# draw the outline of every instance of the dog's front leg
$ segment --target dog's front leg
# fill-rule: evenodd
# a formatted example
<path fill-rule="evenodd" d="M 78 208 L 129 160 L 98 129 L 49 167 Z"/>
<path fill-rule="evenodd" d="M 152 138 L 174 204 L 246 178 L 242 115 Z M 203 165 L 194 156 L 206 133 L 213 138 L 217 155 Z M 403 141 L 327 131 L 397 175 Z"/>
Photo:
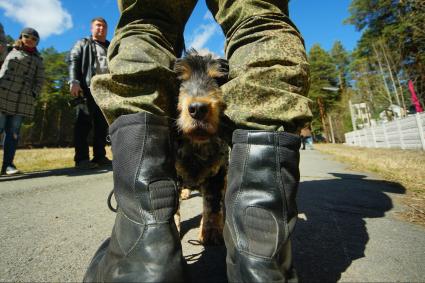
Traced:
<path fill-rule="evenodd" d="M 182 188 L 180 184 L 178 184 L 179 200 L 176 212 L 174 215 L 174 219 L 178 232 L 180 233 L 181 216 L 180 212 L 180 208 L 182 200 L 182 196 L 181 195 Z"/>
<path fill-rule="evenodd" d="M 203 210 L 200 228 L 199 241 L 205 245 L 221 245 L 224 243 L 223 236 L 224 218 L 223 207 L 226 184 L 226 171 L 224 167 L 213 177 L 208 179 L 202 189 L 203 205 Z"/>

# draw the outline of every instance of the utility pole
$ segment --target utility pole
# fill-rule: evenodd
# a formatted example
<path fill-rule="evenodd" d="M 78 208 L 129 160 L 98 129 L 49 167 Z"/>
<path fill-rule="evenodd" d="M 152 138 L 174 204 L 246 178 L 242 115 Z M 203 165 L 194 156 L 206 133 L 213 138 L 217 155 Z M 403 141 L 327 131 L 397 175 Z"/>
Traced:
<path fill-rule="evenodd" d="M 353 131 L 357 130 L 355 119 L 354 111 L 353 110 L 353 106 L 351 100 L 351 99 L 348 101 L 349 105 L 351 119 L 353 130 Z"/>
<path fill-rule="evenodd" d="M 385 76 L 381 61 L 379 57 L 379 54 L 375 46 L 375 44 L 372 44 L 372 47 L 376 55 L 376 57 L 380 70 L 383 80 L 386 92 L 387 92 L 388 99 L 391 105 L 393 104 L 390 90 L 389 89 Z M 397 95 L 396 98 L 398 99 Z M 399 104 L 400 106 L 400 103 Z"/>
<path fill-rule="evenodd" d="M 323 101 L 323 98 L 319 96 L 317 99 L 318 107 L 319 105 L 320 114 L 324 132 L 326 137 L 327 141 L 331 140 L 333 144 L 334 142 L 335 144 L 332 121 L 331 122 L 331 117 L 329 117 L 329 125 L 331 129 L 331 133 L 330 134 L 326 124 L 326 116 L 325 109 Z M 341 88 L 333 87 L 322 87 L 321 90 L 331 92 L 341 92 Z"/>
<path fill-rule="evenodd" d="M 328 129 L 326 123 L 325 117 L 326 117 L 323 100 L 322 97 L 319 96 L 317 99 L 317 102 L 319 106 L 319 108 L 321 119 L 322 124 L 326 139 L 326 141 L 329 141 L 329 134 Z"/>
<path fill-rule="evenodd" d="M 386 62 L 393 88 L 396 96 L 397 102 L 402 108 L 403 110 L 402 117 L 404 117 L 406 113 L 406 107 L 404 103 L 404 100 L 402 90 L 399 94 L 399 92 L 396 86 L 391 64 L 387 56 L 384 44 L 381 39 L 380 43 L 379 41 L 382 52 L 382 53 Z M 400 100 L 401 97 L 401 102 Z"/>
<path fill-rule="evenodd" d="M 329 125 L 330 127 L 331 139 L 333 144 L 335 144 L 335 140 L 333 128 L 331 117 L 330 113 L 328 116 Z"/>

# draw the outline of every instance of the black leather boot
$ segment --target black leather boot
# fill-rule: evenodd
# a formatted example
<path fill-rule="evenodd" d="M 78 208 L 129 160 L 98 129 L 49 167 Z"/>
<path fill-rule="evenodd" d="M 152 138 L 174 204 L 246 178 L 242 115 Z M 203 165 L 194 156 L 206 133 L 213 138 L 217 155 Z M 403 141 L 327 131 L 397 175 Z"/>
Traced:
<path fill-rule="evenodd" d="M 295 200 L 299 179 L 299 156 L 300 140 L 299 136 L 283 132 L 252 131 L 236 130 L 233 134 L 232 142 L 233 144 L 228 175 L 228 186 L 225 199 L 226 219 L 224 231 L 224 237 L 227 250 L 227 274 L 229 282 L 279 282 L 298 281 L 292 265 L 290 237 L 297 218 L 297 210 Z"/>
<path fill-rule="evenodd" d="M 178 205 L 178 196 L 176 184 L 176 174 L 169 128 L 166 119 L 146 113 L 138 113 L 119 117 L 109 128 L 113 155 L 113 166 L 114 192 L 118 207 L 117 215 L 111 237 L 103 243 L 94 256 L 84 277 L 84 282 L 179 282 L 184 281 L 184 262 L 180 240 L 173 218 Z"/>

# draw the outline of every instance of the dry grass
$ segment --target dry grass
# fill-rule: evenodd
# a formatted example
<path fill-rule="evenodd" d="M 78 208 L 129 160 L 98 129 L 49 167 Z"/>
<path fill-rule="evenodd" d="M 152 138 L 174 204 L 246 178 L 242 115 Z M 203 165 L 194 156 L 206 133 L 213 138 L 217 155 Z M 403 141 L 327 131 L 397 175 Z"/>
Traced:
<path fill-rule="evenodd" d="M 74 148 L 41 148 L 39 149 L 19 149 L 17 150 L 14 162 L 18 169 L 25 173 L 48 170 L 65 168 L 74 167 L 74 163 L 73 159 L 74 155 Z M 112 154 L 109 147 L 107 147 L 107 156 L 112 159 Z M 0 159 L 3 160 L 3 149 L 0 152 Z"/>
<path fill-rule="evenodd" d="M 410 209 L 401 216 L 409 221 L 425 225 L 425 151 L 413 150 L 389 149 L 377 149 L 328 144 L 318 144 L 314 146 L 320 151 L 334 155 L 337 160 L 350 164 L 353 169 L 375 172 L 386 180 L 396 182 L 402 185 L 406 190 L 406 194 L 401 199 Z"/>

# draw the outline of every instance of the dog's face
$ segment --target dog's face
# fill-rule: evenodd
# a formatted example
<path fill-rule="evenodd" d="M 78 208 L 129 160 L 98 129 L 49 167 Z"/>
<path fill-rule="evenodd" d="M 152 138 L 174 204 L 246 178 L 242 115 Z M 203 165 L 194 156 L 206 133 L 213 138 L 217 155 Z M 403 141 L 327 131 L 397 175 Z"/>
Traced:
<path fill-rule="evenodd" d="M 191 51 L 184 58 L 177 60 L 174 69 L 181 82 L 178 103 L 179 116 L 177 122 L 178 127 L 181 132 L 193 142 L 198 143 L 204 142 L 217 133 L 221 117 L 226 107 L 220 87 L 227 79 L 228 73 L 228 66 L 226 61 L 221 59 L 214 59 L 210 56 L 201 56 L 195 51 Z"/>

